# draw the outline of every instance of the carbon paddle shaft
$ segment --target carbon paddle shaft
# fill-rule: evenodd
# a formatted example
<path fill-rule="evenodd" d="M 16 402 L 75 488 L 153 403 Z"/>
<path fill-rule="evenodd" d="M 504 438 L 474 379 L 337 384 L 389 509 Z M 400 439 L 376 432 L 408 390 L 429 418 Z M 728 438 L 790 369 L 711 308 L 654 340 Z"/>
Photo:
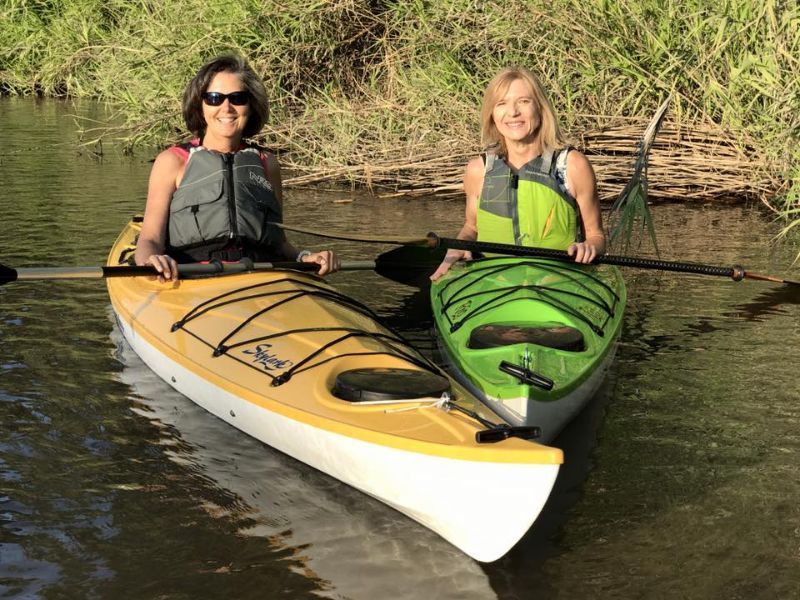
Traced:
<path fill-rule="evenodd" d="M 0 273 L 0 280 L 7 282 L 21 280 L 73 279 L 90 279 L 143 276 L 157 276 L 158 272 L 151 266 L 123 266 L 58 267 L 40 268 L 28 268 L 12 269 L 4 266 Z M 179 275 L 188 276 L 242 273 L 257 270 L 289 269 L 303 271 L 318 271 L 319 265 L 315 263 L 281 262 L 271 263 L 258 263 L 246 262 L 228 263 L 210 262 L 212 263 L 182 264 L 178 265 Z"/>
<path fill-rule="evenodd" d="M 619 266 L 716 276 L 728 277 L 738 282 L 746 277 L 746 271 L 740 266 L 726 267 L 651 259 L 609 255 L 603 255 L 595 258 L 592 264 L 606 264 Z M 469 241 L 450 238 L 441 238 L 431 232 L 428 236 L 430 247 L 444 246 L 448 248 L 510 255 L 515 256 L 525 256 L 573 262 L 574 258 L 565 251 L 540 248 L 524 247 L 508 244 Z"/>
<path fill-rule="evenodd" d="M 66 267 L 24 268 L 16 269 L 0 264 L 0 285 L 16 281 L 31 280 L 101 279 L 106 278 L 147 276 L 157 276 L 158 272 L 151 266 L 100 266 Z M 277 270 L 312 272 L 318 271 L 320 265 L 312 262 L 262 262 L 243 261 L 234 263 L 223 263 L 219 262 L 178 264 L 179 273 L 182 277 L 207 276 Z M 375 261 L 343 261 L 340 266 L 340 271 L 353 270 L 375 270 Z"/>

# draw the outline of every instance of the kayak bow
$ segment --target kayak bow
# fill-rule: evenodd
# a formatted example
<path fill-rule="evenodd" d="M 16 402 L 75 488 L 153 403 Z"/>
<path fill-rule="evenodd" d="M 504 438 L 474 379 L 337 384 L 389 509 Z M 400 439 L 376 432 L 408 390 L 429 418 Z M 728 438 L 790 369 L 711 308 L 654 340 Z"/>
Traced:
<path fill-rule="evenodd" d="M 547 260 L 498 257 L 458 263 L 431 286 L 431 298 L 439 344 L 454 376 L 493 410 L 514 426 L 539 426 L 542 431 L 541 441 L 549 443 L 596 393 L 613 358 L 626 304 L 626 287 L 618 269 Z"/>
<path fill-rule="evenodd" d="M 412 348 L 399 335 L 379 325 L 373 312 L 308 273 L 273 270 L 163 282 L 147 277 L 112 278 L 106 281 L 119 328 L 133 349 L 158 376 L 206 410 L 253 437 L 372 496 L 425 525 L 477 560 L 492 561 L 506 553 L 533 523 L 549 495 L 563 457 L 561 451 L 522 438 L 535 432 L 508 426 Z M 139 225 L 130 222 L 110 251 L 108 265 L 116 265 L 130 253 Z"/>

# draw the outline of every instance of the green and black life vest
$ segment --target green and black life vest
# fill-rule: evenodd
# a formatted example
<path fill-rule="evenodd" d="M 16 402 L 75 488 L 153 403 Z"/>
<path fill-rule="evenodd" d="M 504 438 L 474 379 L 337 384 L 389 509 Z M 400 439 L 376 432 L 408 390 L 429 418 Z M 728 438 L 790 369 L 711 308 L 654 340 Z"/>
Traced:
<path fill-rule="evenodd" d="M 485 155 L 485 173 L 477 214 L 478 241 L 485 241 L 564 250 L 574 241 L 582 241 L 583 233 L 578 204 L 573 196 L 567 192 L 565 180 L 566 158 L 570 148 L 564 148 L 555 158 L 552 150 L 532 160 L 515 172 L 502 157 L 490 152 Z"/>
<path fill-rule="evenodd" d="M 282 211 L 272 186 L 266 176 L 266 167 L 262 153 L 256 148 L 245 148 L 233 153 L 221 153 L 192 144 L 173 148 L 177 154 L 186 156 L 187 163 L 182 180 L 171 199 L 168 230 L 168 252 L 179 261 L 199 261 L 217 258 L 224 260 L 237 260 L 245 255 L 260 260 L 271 254 L 269 249 L 281 239 L 280 232 L 271 223 L 282 221 Z"/>

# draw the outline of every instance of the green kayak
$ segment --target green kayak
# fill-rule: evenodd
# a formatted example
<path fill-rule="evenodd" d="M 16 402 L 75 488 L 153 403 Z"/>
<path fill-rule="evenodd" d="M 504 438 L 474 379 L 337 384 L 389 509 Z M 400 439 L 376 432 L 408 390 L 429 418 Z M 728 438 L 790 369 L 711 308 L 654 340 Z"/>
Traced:
<path fill-rule="evenodd" d="M 614 355 L 626 304 L 626 288 L 621 274 L 616 267 L 582 265 L 574 263 L 540 259 L 499 257 L 481 259 L 458 264 L 431 286 L 431 298 L 439 345 L 453 375 L 513 426 L 539 426 L 541 430 L 540 442 L 548 443 L 589 402 L 601 384 Z"/>

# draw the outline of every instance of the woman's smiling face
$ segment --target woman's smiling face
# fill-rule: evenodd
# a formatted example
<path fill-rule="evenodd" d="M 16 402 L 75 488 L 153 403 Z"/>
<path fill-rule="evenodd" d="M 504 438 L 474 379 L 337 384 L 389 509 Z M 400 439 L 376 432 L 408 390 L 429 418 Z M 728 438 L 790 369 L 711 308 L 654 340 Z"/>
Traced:
<path fill-rule="evenodd" d="M 533 93 L 527 82 L 521 79 L 514 79 L 506 91 L 495 103 L 492 114 L 494 123 L 499 133 L 508 141 L 532 141 L 541 126 L 541 117 L 537 109 Z"/>
<path fill-rule="evenodd" d="M 241 140 L 250 111 L 249 103 L 240 106 L 234 105 L 226 98 L 220 106 L 211 106 L 203 101 L 203 116 L 206 123 L 206 129 L 203 142 L 205 146 L 208 141 L 219 139 L 231 141 L 237 143 Z M 227 72 L 219 72 L 213 77 L 205 91 L 227 94 L 238 91 L 245 91 L 246 89 L 238 74 Z"/>

